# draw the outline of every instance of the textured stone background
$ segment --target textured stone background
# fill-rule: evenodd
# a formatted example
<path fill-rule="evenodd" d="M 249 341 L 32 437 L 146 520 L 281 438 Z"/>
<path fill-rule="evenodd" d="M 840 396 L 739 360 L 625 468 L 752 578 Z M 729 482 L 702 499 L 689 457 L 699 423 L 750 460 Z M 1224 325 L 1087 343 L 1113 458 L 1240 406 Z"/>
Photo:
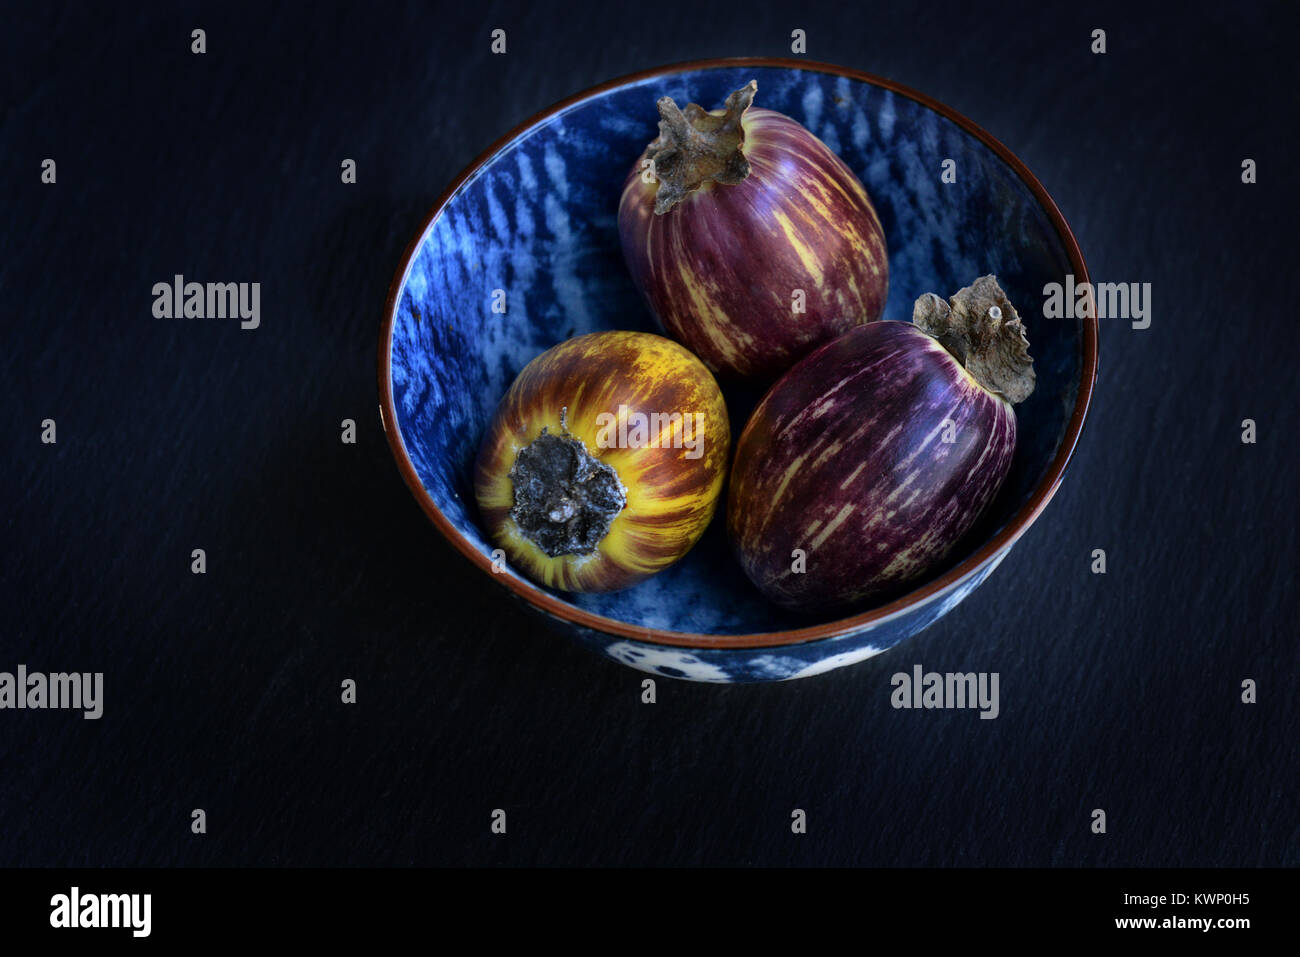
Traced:
<path fill-rule="evenodd" d="M 671 4 L 318 6 L 311 14 L 170 5 L 146 12 L 33 8 L 7 19 L 2 39 L 0 423 L 3 563 L 0 669 L 105 671 L 105 717 L 96 723 L 62 712 L 0 712 L 0 864 L 702 863 L 1240 865 L 1297 863 L 1296 341 L 1293 305 L 1297 67 L 1281 48 L 1283 3 L 1142 14 L 1133 3 L 1065 12 L 1028 3 L 981 15 L 965 4 L 752 4 L 746 12 Z M 658 705 L 639 703 L 639 676 L 540 629 L 440 540 L 402 484 L 379 429 L 374 364 L 383 296 L 401 253 L 442 188 L 497 136 L 562 97 L 630 71 L 708 55 L 788 55 L 792 28 L 808 31 L 808 56 L 885 75 L 936 97 L 979 123 L 1023 158 L 1062 206 L 1097 280 L 1153 283 L 1152 328 L 1103 321 L 1100 382 L 1078 453 L 1054 502 L 986 585 L 949 617 L 892 653 L 851 669 L 792 685 L 717 688 L 660 681 Z M 179 272 L 197 280 L 262 282 L 262 328 L 153 319 L 151 286 Z M 912 667 L 1000 672 L 1002 716 L 891 710 L 889 675 Z M 489 834 L 489 813 L 508 809 L 508 837 Z M 1259 704 L 1238 703 L 1242 678 L 1259 681 Z M 338 703 L 342 678 L 358 680 L 359 704 Z M 508 55 L 488 53 L 492 28 L 508 30 Z M 356 447 L 338 442 L 343 417 L 360 423 Z M 44 417 L 58 420 L 58 446 L 38 442 Z M 189 811 L 207 809 L 209 834 L 191 835 Z M 1088 832 L 1092 808 L 1107 809 L 1109 834 Z M 1109 574 L 1089 573 L 1091 549 L 1107 549 Z M 207 549 L 208 575 L 189 574 L 193 547 Z M 1259 444 L 1240 444 L 1242 418 L 1258 420 Z M 1088 52 L 1093 27 L 1108 30 L 1108 54 Z M 42 158 L 57 159 L 58 185 L 39 183 Z M 789 833 L 793 807 L 808 811 L 808 835 Z M 1258 160 L 1259 184 L 1240 183 L 1242 158 Z M 342 158 L 357 159 L 358 184 L 339 183 Z M 190 54 L 192 28 L 207 30 L 207 55 Z"/>

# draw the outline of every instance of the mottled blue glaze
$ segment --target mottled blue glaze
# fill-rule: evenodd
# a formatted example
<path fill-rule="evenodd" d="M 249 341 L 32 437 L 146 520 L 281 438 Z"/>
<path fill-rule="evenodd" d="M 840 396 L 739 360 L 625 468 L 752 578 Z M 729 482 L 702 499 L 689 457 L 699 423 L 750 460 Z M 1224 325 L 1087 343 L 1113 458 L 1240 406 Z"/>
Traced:
<path fill-rule="evenodd" d="M 1020 435 L 1011 474 L 990 513 L 935 576 L 960 562 L 998 531 L 1033 494 L 1061 444 L 1080 387 L 1082 322 L 1042 319 L 1043 286 L 1072 272 L 1064 242 L 1026 184 L 995 153 L 959 126 L 910 98 L 864 82 L 817 72 L 773 67 L 697 69 L 634 82 L 583 99 L 511 140 L 466 180 L 421 238 L 396 301 L 390 356 L 395 423 L 417 476 L 440 511 L 485 556 L 493 550 L 477 524 L 471 482 L 473 457 L 496 404 L 520 369 L 544 349 L 575 335 L 607 328 L 657 330 L 624 267 L 615 222 L 622 179 L 656 130 L 655 100 L 664 95 L 713 107 L 753 77 L 759 83 L 756 104 L 791 115 L 819 135 L 862 179 L 880 216 L 890 252 L 890 292 L 885 318 L 910 319 L 913 300 L 926 291 L 948 295 L 985 273 L 994 272 L 1026 323 L 1039 384 L 1032 398 L 1017 408 Z M 685 649 L 626 639 L 545 616 L 602 654 L 651 673 L 718 681 L 782 679 L 830 670 L 887 648 L 934 622 L 979 585 L 1005 554 L 1005 549 L 944 592 L 853 634 L 772 649 Z M 746 580 L 728 550 L 720 515 L 698 546 L 682 562 L 639 586 L 615 594 L 556 596 L 587 611 L 640 627 L 713 635 L 768 632 L 818 623 L 770 605 Z M 730 396 L 737 433 L 754 396 Z M 955 159 L 956 184 L 941 183 L 942 163 Z M 495 289 L 506 291 L 507 313 L 491 310 Z"/>

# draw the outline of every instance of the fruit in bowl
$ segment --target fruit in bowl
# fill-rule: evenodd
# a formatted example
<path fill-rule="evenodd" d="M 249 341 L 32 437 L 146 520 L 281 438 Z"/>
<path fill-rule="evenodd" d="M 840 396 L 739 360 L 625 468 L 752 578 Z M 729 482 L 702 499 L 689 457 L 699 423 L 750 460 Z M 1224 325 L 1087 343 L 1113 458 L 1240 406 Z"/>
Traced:
<path fill-rule="evenodd" d="M 544 621 L 600 655 L 652 674 L 705 681 L 776 680 L 821 673 L 880 653 L 946 614 L 988 577 L 1045 508 L 1064 474 L 1085 420 L 1097 367 L 1097 321 L 1088 314 L 1048 321 L 1034 305 L 1045 285 L 1071 274 L 1079 285 L 1088 280 L 1087 266 L 1059 209 L 1014 154 L 955 111 L 889 81 L 831 65 L 748 59 L 688 64 L 657 69 L 585 92 L 525 123 L 447 187 L 404 258 L 392 285 L 379 348 L 380 401 L 385 431 L 402 476 L 420 507 L 453 547 L 481 570 L 486 587 L 501 587 Z M 592 332 L 663 332 L 625 262 L 616 209 L 631 166 L 653 138 L 656 101 L 721 103 L 754 79 L 762 107 L 795 119 L 861 180 L 889 243 L 888 298 L 880 319 L 904 319 L 924 292 L 947 294 L 993 272 L 1031 341 L 1036 388 L 1015 407 L 1016 441 L 1000 487 L 973 526 L 922 574 L 842 608 L 801 612 L 765 597 L 735 558 L 718 505 L 713 519 L 681 558 L 627 588 L 578 592 L 541 585 L 518 558 L 505 560 L 475 495 L 475 464 L 503 396 L 529 363 L 552 347 Z M 732 425 L 743 431 L 759 392 L 720 374 Z M 538 423 L 552 434 L 579 428 L 562 401 Z M 698 188 L 659 220 L 712 193 L 745 188 L 743 184 Z M 957 187 L 939 186 L 939 170 L 950 157 L 962 173 Z M 493 309 L 493 290 L 501 291 L 509 309 Z M 509 478 L 509 455 L 495 469 Z M 596 443 L 590 422 L 583 443 Z M 755 514 L 777 501 L 753 503 Z"/>
<path fill-rule="evenodd" d="M 1022 322 L 993 276 L 985 276 L 945 301 L 931 293 L 917 300 L 912 323 L 885 321 L 855 328 L 815 351 L 788 371 L 768 392 L 750 418 L 739 441 L 728 494 L 728 528 L 739 560 L 755 585 L 774 602 L 803 611 L 839 610 L 884 595 L 927 574 L 973 526 L 998 492 L 1011 466 L 1018 429 L 1013 405 L 1032 394 L 1034 378 Z"/>
<path fill-rule="evenodd" d="M 752 81 L 728 96 L 724 109 L 709 113 L 693 102 L 683 112 L 668 95 L 658 100 L 660 134 L 633 165 L 622 191 L 618 212 L 621 243 L 631 275 L 663 327 L 724 377 L 770 380 L 817 345 L 861 323 L 881 318 L 889 286 L 885 238 L 878 217 L 862 182 L 840 158 L 801 123 L 777 111 L 752 107 L 758 84 Z"/>
<path fill-rule="evenodd" d="M 485 528 L 506 558 L 536 582 L 565 591 L 607 591 L 630 587 L 677 561 L 695 544 L 711 520 L 722 488 L 730 449 L 730 427 L 723 397 L 711 374 L 696 357 L 676 343 L 648 333 L 611 331 L 584 335 L 556 345 L 531 361 L 512 383 L 488 427 L 475 465 L 475 494 Z"/>

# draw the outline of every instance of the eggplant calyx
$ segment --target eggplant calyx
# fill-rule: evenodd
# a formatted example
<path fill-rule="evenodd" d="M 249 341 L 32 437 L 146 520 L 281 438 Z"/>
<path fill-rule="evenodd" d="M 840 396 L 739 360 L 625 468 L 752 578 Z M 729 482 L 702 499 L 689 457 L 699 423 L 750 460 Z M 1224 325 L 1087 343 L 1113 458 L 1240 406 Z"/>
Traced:
<path fill-rule="evenodd" d="M 744 134 L 741 123 L 743 115 L 752 103 L 757 86 L 753 79 L 747 85 L 729 95 L 722 111 L 708 112 L 695 103 L 689 103 L 684 110 L 679 109 L 671 97 L 665 96 L 658 100 L 660 134 L 647 148 L 644 159 L 650 160 L 658 189 L 655 200 L 655 213 L 662 215 L 707 181 L 736 186 L 750 174 L 750 164 L 743 152 Z"/>
<path fill-rule="evenodd" d="M 1023 402 L 1035 389 L 1035 373 L 1023 322 L 992 274 L 980 278 L 945 301 L 933 293 L 923 295 L 915 301 L 912 322 L 916 327 L 938 340 L 986 391 L 1001 395 L 1013 404 Z"/>
<path fill-rule="evenodd" d="M 569 434 L 562 414 L 562 432 L 552 434 L 544 426 L 539 436 L 519 451 L 508 476 L 512 482 L 514 502 L 510 514 L 522 533 L 551 558 L 569 554 L 586 555 L 595 551 L 626 504 L 627 491 L 614 468 L 592 456 L 582 441 Z"/>

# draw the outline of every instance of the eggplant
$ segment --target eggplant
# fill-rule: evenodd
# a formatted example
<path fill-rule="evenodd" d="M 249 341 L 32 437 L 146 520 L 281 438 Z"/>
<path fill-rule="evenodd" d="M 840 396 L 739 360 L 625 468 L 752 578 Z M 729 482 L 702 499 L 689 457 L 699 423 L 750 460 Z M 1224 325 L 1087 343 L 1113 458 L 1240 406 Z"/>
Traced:
<path fill-rule="evenodd" d="M 696 353 L 713 371 L 732 379 L 750 379 L 768 383 L 813 348 L 858 324 L 880 319 L 888 294 L 888 269 L 885 240 L 879 219 L 863 184 L 842 160 L 809 130 L 787 115 L 751 106 L 757 87 L 753 81 L 730 95 L 723 111 L 708 112 L 693 102 L 682 111 L 669 96 L 658 100 L 660 136 L 647 147 L 626 178 L 618 212 L 620 239 L 630 273 L 664 330 Z"/>
<path fill-rule="evenodd" d="M 725 402 L 713 376 L 695 356 L 673 341 L 646 332 L 612 331 L 578 336 L 548 349 L 525 366 L 503 397 L 483 438 L 473 471 L 475 495 L 487 536 L 513 566 L 539 584 L 572 592 L 611 591 L 629 587 L 676 562 L 694 545 L 712 519 L 723 487 L 730 448 L 730 428 Z"/>
<path fill-rule="evenodd" d="M 912 323 L 886 320 L 857 327 L 819 348 L 790 369 L 762 398 L 738 440 L 728 493 L 727 522 L 732 546 L 748 578 L 780 606 L 810 612 L 840 610 L 897 592 L 933 571 L 991 503 L 1010 470 L 1018 428 L 1013 406 L 1033 392 L 1034 373 L 1022 322 L 992 275 L 983 277 L 945 301 L 931 293 L 916 300 Z"/>

